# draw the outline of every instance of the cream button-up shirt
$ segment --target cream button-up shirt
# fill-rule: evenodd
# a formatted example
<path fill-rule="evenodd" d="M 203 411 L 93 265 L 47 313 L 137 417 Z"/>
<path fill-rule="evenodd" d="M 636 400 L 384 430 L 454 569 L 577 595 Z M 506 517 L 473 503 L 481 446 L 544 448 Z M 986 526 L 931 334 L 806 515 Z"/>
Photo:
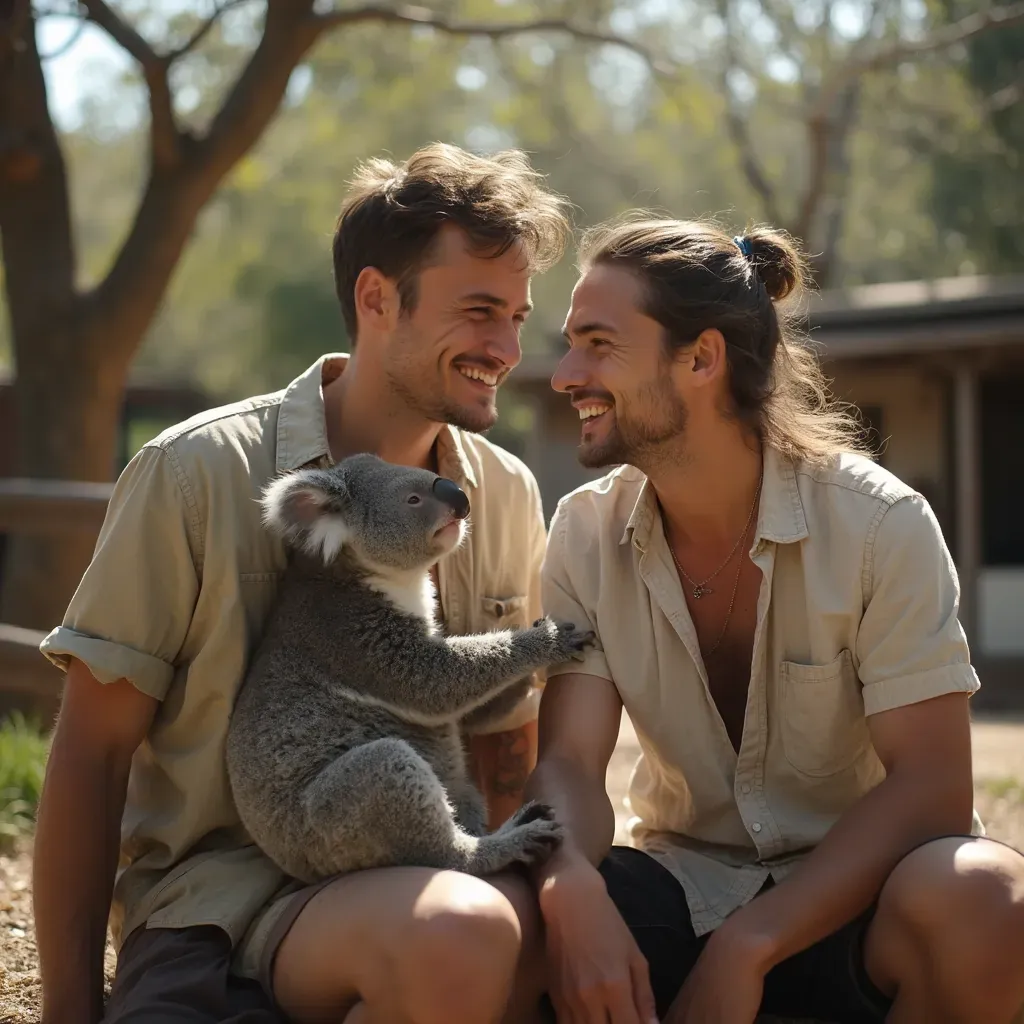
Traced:
<path fill-rule="evenodd" d="M 224 742 L 233 702 L 287 560 L 283 547 L 262 525 L 258 500 L 265 485 L 278 474 L 309 465 L 330 464 L 321 386 L 345 370 L 347 355 L 323 357 L 282 391 L 202 413 L 172 428 L 142 448 L 119 477 L 90 563 L 61 624 L 44 639 L 40 650 L 62 669 L 72 656 L 84 662 L 101 684 L 124 678 L 160 702 L 150 733 L 135 755 L 130 774 L 110 923 L 116 945 L 136 926 L 220 925 L 236 945 L 236 970 L 255 977 L 265 937 L 289 893 L 297 888 L 252 844 L 237 819 L 224 763 Z M 440 471 L 466 490 L 472 504 L 467 542 L 439 565 L 439 593 L 446 631 L 461 634 L 529 624 L 541 615 L 539 574 L 546 538 L 541 498 L 534 476 L 520 460 L 477 435 L 445 427 L 439 438 Z M 487 731 L 509 730 L 536 717 L 538 686 L 513 713 Z"/>
<path fill-rule="evenodd" d="M 595 630 L 599 642 L 583 659 L 548 670 L 548 679 L 567 673 L 589 674 L 613 682 L 635 727 L 642 751 L 628 790 L 633 842 L 664 864 L 683 886 L 697 934 L 709 932 L 759 891 L 769 875 L 780 881 L 800 858 L 815 847 L 844 812 L 885 777 L 872 745 L 866 719 L 873 714 L 951 692 L 973 693 L 979 685 L 958 618 L 958 578 L 934 514 L 924 499 L 887 471 L 861 456 L 843 456 L 830 469 L 795 464 L 767 448 L 761 502 L 750 556 L 762 573 L 748 697 L 738 755 L 712 700 L 694 628 L 667 543 L 656 498 L 643 473 L 623 466 L 563 497 L 552 519 L 542 579 L 545 612 Z"/>

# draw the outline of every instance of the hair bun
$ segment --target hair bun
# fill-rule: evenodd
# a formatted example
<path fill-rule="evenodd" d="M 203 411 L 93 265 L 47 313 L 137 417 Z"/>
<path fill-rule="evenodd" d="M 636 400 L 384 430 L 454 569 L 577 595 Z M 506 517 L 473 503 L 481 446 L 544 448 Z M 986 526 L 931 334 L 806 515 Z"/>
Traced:
<path fill-rule="evenodd" d="M 763 283 L 770 298 L 774 301 L 780 301 L 803 288 L 807 275 L 806 264 L 793 240 L 782 230 L 766 228 L 754 228 L 738 238 L 737 243 L 754 268 Z"/>

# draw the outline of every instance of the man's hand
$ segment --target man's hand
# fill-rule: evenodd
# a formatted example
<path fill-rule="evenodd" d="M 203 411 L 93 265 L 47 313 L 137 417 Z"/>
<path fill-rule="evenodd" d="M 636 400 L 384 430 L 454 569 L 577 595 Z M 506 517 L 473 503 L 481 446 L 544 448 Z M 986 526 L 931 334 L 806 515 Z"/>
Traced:
<path fill-rule="evenodd" d="M 657 1024 L 655 1002 L 649 981 L 648 966 L 634 939 L 608 895 L 600 875 L 588 862 L 582 862 L 547 877 L 541 889 L 540 902 L 546 928 L 547 957 L 549 969 L 549 995 L 557 1013 L 559 1024 Z"/>
<path fill-rule="evenodd" d="M 726 925 L 710 939 L 667 1014 L 664 1024 L 753 1024 L 759 1012 L 763 994 L 766 962 L 761 953 L 761 945 L 751 937 L 743 935 L 731 935 Z"/>

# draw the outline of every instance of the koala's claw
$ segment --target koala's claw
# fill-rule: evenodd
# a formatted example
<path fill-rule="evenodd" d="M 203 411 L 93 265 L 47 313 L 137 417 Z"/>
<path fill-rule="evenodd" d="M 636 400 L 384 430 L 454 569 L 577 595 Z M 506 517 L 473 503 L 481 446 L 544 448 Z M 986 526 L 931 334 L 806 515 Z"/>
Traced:
<path fill-rule="evenodd" d="M 513 828 L 540 820 L 555 821 L 555 814 L 553 808 L 546 804 L 536 801 L 528 801 L 521 806 L 511 817 L 507 822 L 505 827 Z"/>
<path fill-rule="evenodd" d="M 596 638 L 595 633 L 589 630 L 583 631 L 572 628 L 568 631 L 561 632 L 557 640 L 556 646 L 560 654 L 567 659 L 582 660 L 585 650 L 595 642 Z"/>
<path fill-rule="evenodd" d="M 534 628 L 544 629 L 548 640 L 552 643 L 554 657 L 558 660 L 580 659 L 585 649 L 596 641 L 596 635 L 592 630 L 579 630 L 573 622 L 555 622 L 551 617 L 547 616 L 533 622 Z"/>
<path fill-rule="evenodd" d="M 529 866 L 543 862 L 558 848 L 564 836 L 564 831 L 558 823 L 552 820 L 536 820 L 517 827 L 518 850 L 514 856 L 515 862 Z"/>

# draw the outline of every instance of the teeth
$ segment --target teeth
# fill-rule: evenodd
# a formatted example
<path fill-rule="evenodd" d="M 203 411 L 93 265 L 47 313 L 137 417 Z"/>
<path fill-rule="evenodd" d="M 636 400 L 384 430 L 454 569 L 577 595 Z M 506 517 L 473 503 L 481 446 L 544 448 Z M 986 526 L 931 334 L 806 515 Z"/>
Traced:
<path fill-rule="evenodd" d="M 462 375 L 472 379 L 479 380 L 492 387 L 497 385 L 498 375 L 488 373 L 475 367 L 468 367 L 460 366 L 456 368 Z"/>
<path fill-rule="evenodd" d="M 578 412 L 581 420 L 586 420 L 601 415 L 609 410 L 612 407 L 605 405 L 593 405 L 579 408 Z"/>

